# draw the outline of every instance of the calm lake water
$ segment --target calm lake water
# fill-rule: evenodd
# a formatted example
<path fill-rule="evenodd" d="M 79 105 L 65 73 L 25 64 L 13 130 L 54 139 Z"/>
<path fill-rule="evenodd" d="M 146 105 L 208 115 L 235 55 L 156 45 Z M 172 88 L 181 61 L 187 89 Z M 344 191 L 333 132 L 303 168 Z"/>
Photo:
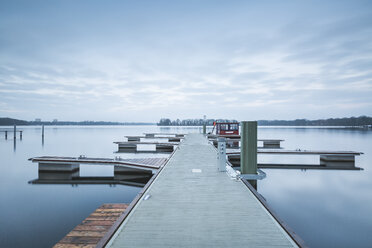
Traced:
<path fill-rule="evenodd" d="M 23 140 L 19 140 L 19 134 L 15 144 L 11 133 L 6 140 L 0 132 L 0 247 L 51 247 L 103 203 L 130 203 L 142 188 L 120 185 L 80 185 L 76 186 L 56 184 L 28 184 L 32 180 L 38 178 L 37 164 L 31 163 L 28 158 L 42 155 L 102 157 L 112 158 L 119 155 L 115 153 L 117 147 L 112 141 L 123 141 L 125 135 L 141 135 L 145 132 L 200 132 L 201 128 L 189 127 L 160 128 L 156 126 L 105 126 L 83 127 L 54 126 L 45 128 L 45 139 L 42 143 L 40 127 L 19 127 L 23 131 Z M 372 150 L 372 131 L 318 128 L 265 128 L 258 129 L 258 138 L 284 138 L 283 147 L 287 149 L 331 150 L 351 150 L 364 152 L 364 155 L 356 158 L 356 166 L 364 168 L 364 171 L 337 171 L 266 169 L 267 178 L 258 182 L 258 190 L 277 213 L 310 247 L 372 247 L 372 176 L 371 172 Z M 259 155 L 259 162 L 294 163 L 319 163 L 318 156 L 275 156 Z M 80 176 L 113 176 L 112 166 L 99 166 L 81 165 Z M 121 157 L 165 157 L 168 155 L 152 154 L 120 154 Z"/>

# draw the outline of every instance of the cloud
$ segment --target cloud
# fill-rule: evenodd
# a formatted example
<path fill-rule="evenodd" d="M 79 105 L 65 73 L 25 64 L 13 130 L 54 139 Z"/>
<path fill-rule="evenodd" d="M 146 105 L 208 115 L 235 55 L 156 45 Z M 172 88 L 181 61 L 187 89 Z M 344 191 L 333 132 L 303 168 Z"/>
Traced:
<path fill-rule="evenodd" d="M 206 1 L 202 3 L 172 3 L 165 1 L 143 5 L 139 3 L 115 2 L 110 4 L 92 3 L 88 5 L 83 1 L 73 7 L 69 1 L 55 5 L 44 4 L 42 9 L 36 2 L 32 7 L 26 1 L 18 5 L 6 3 L 0 17 L 0 107 L 0 115 L 6 115 L 6 108 L 20 111 L 15 117 L 32 119 L 36 117 L 80 120 L 80 118 L 128 121 L 154 121 L 167 114 L 172 118 L 186 118 L 204 114 L 215 118 L 258 119 L 324 118 L 336 113 L 341 116 L 366 114 L 372 116 L 371 105 L 372 76 L 370 70 L 372 63 L 372 25 L 371 10 L 358 1 L 341 3 L 336 6 L 331 2 L 298 3 L 288 2 L 266 4 L 262 3 L 237 2 L 226 4 Z"/>

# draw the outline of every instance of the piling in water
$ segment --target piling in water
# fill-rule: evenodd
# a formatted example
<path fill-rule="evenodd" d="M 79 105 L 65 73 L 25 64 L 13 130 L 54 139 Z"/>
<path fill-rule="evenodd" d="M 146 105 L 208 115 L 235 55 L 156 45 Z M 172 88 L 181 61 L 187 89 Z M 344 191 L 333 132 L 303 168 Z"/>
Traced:
<path fill-rule="evenodd" d="M 244 174 L 257 174 L 257 121 L 244 121 L 240 124 L 242 125 L 241 142 L 241 173 Z"/>

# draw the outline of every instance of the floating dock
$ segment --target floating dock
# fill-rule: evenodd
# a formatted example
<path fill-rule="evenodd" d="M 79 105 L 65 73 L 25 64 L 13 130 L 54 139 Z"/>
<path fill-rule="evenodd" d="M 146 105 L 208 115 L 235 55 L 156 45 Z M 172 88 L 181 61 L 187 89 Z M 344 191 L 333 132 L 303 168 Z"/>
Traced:
<path fill-rule="evenodd" d="M 37 157 L 31 158 L 29 160 L 39 165 L 39 171 L 59 171 L 63 172 L 79 170 L 79 164 L 91 164 L 110 165 L 114 165 L 117 169 L 130 171 L 131 170 L 148 171 L 155 172 L 162 166 L 163 166 L 167 159 L 165 158 L 126 159 L 117 158 L 113 159 L 103 158 L 88 158 L 84 156 L 76 157 L 68 157 L 46 156 Z"/>
<path fill-rule="evenodd" d="M 185 135 L 186 134 L 176 133 L 144 133 L 144 135 L 148 138 L 153 138 L 158 136 L 159 135 L 167 135 L 175 137 L 184 137 Z"/>
<path fill-rule="evenodd" d="M 229 146 L 229 144 L 237 144 L 232 146 L 232 147 L 237 146 L 239 146 L 239 141 L 241 140 L 241 136 L 239 135 L 215 135 L 209 134 L 207 137 L 213 142 L 216 147 L 217 143 L 217 139 L 220 137 L 225 138 L 225 140 L 228 148 Z M 281 142 L 285 141 L 282 139 L 257 139 L 258 142 L 262 142 L 263 148 L 280 148 L 281 146 Z"/>
<path fill-rule="evenodd" d="M 252 188 L 247 186 L 242 180 L 233 178 L 224 172 L 217 172 L 217 150 L 202 134 L 189 134 L 178 147 L 167 162 L 147 185 L 142 193 L 131 205 L 124 215 L 123 221 L 116 231 L 106 235 L 107 240 L 101 240 L 99 247 L 146 247 L 296 247 L 304 245 L 294 234 L 284 227 L 283 223 L 276 218 L 262 202 Z"/>
<path fill-rule="evenodd" d="M 142 139 L 167 139 L 169 143 L 170 142 L 180 142 L 183 137 L 177 137 L 161 136 L 156 136 L 152 137 L 144 136 L 125 136 L 125 139 L 126 137 L 128 141 L 138 141 L 138 142 Z"/>
<path fill-rule="evenodd" d="M 126 142 L 113 142 L 118 145 L 118 153 L 172 153 L 174 150 L 174 146 L 178 145 L 180 143 L 178 142 L 147 142 L 133 141 L 130 141 Z M 140 150 L 138 149 L 138 145 L 153 145 L 155 146 L 155 150 Z"/>
<path fill-rule="evenodd" d="M 355 166 L 355 156 L 358 156 L 364 153 L 359 152 L 349 151 L 328 151 L 306 150 L 276 150 L 258 149 L 257 152 L 258 154 L 279 155 L 319 155 L 319 164 L 288 164 L 266 163 L 257 163 L 258 168 L 265 169 L 315 169 L 338 170 L 364 170 L 361 168 Z M 239 148 L 234 151 L 227 152 L 227 157 L 232 166 L 236 167 L 240 167 L 240 163 L 241 157 Z"/>
<path fill-rule="evenodd" d="M 97 209 L 88 217 L 80 224 L 77 226 L 56 244 L 52 248 L 76 248 L 81 247 L 88 248 L 92 248 L 96 247 L 99 242 L 106 234 L 109 230 L 121 216 L 128 206 L 127 204 L 104 204 Z"/>

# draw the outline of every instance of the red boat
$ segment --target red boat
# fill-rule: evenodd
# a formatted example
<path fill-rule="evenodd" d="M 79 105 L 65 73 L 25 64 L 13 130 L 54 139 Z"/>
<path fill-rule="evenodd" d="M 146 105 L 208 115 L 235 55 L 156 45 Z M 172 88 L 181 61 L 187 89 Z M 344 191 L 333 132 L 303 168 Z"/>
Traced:
<path fill-rule="evenodd" d="M 216 134 L 219 135 L 239 135 L 239 123 L 235 122 L 215 122 L 214 125 L 216 129 Z"/>

